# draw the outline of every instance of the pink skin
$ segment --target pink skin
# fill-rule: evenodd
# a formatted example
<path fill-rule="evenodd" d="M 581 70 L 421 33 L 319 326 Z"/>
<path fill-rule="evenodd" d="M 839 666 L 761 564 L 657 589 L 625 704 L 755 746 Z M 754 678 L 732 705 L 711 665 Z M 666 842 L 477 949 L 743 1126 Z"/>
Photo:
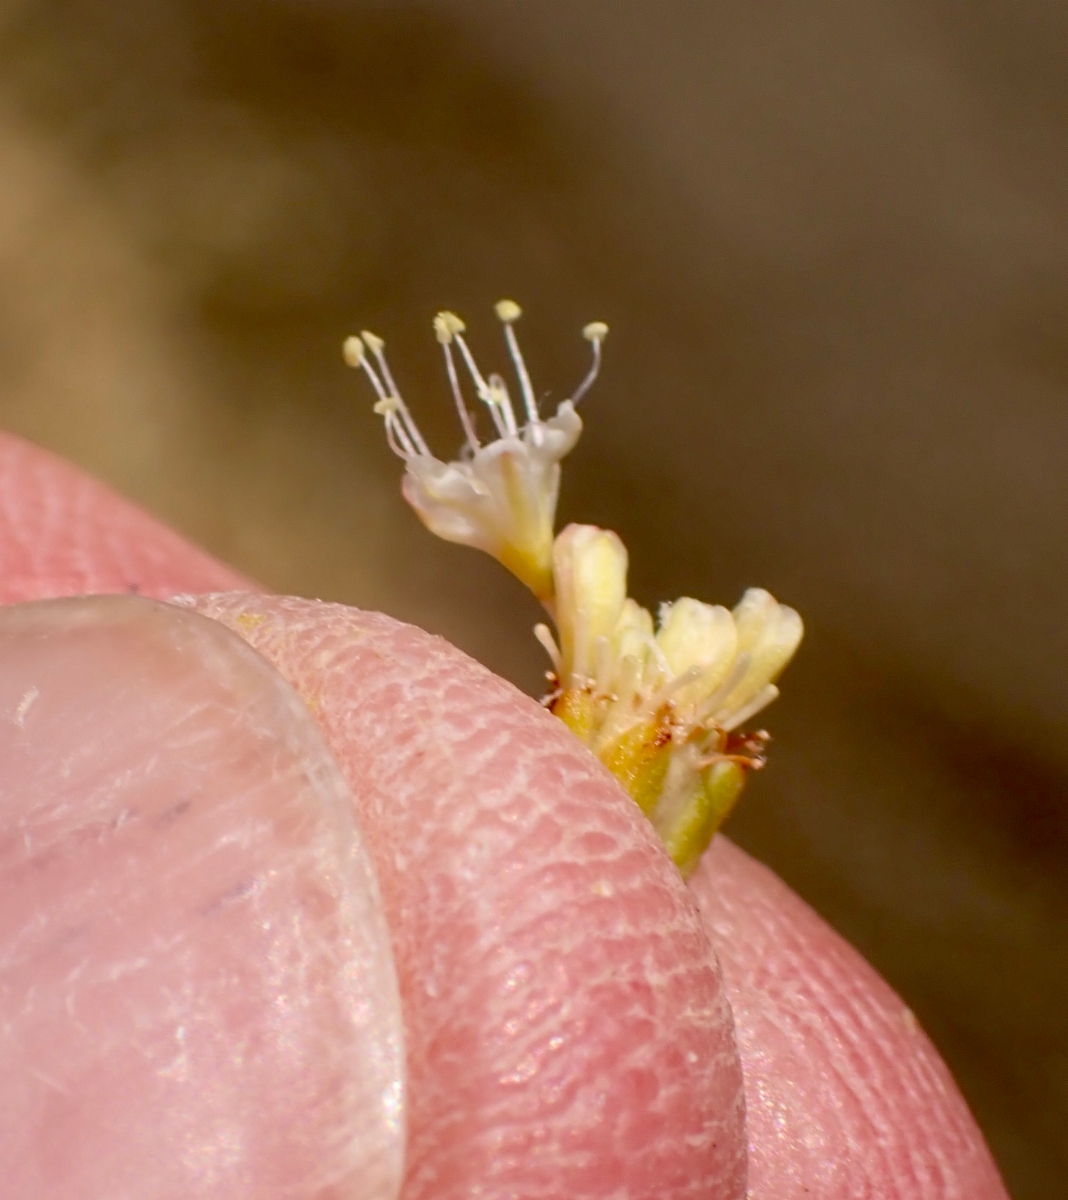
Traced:
<path fill-rule="evenodd" d="M 405 1200 L 459 1200 L 463 1197 L 740 1197 L 744 1194 L 744 1139 L 741 1080 L 728 1007 L 696 904 L 637 808 L 558 720 L 441 640 L 382 616 L 298 599 L 231 594 L 199 598 L 198 610 L 241 631 L 286 676 L 310 705 L 350 784 L 379 874 L 405 1005 L 411 1113 Z"/>
<path fill-rule="evenodd" d="M 331 606 L 245 593 L 195 602 L 245 635 L 305 697 L 352 792 L 379 877 L 402 990 L 410 1073 L 408 1174 L 403 1197 L 741 1197 L 745 1146 L 731 1024 L 707 938 L 718 947 L 734 1012 L 747 1100 L 751 1199 L 1005 1200 L 1004 1188 L 967 1110 L 930 1045 L 879 978 L 772 875 L 721 838 L 687 891 L 615 784 L 549 716 L 445 644 L 384 618 Z M 86 591 L 138 591 L 149 596 L 247 587 L 244 581 L 62 463 L 13 439 L 0 440 L 0 599 L 11 601 Z M 255 1182 L 230 1196 L 277 1196 Z M 20 1200 L 61 1194 L 44 1186 L 19 1193 Z M 293 1197 L 328 1195 L 309 1184 Z M 163 1185 L 137 1196 L 171 1197 Z"/>
<path fill-rule="evenodd" d="M 871 967 L 773 874 L 722 837 L 717 839 L 690 881 L 722 965 L 736 1022 L 747 1100 L 750 1193 L 754 1200 L 803 1200 L 808 1197 L 876 1197 L 880 1200 L 913 1200 L 917 1197 L 1004 1200 L 1006 1193 L 984 1142 L 946 1067 L 908 1009 Z"/>

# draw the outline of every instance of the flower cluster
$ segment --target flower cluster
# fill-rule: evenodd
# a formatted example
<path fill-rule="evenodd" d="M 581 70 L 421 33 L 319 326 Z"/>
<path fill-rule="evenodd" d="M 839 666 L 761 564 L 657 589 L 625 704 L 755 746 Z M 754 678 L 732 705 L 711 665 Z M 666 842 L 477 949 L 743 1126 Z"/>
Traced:
<path fill-rule="evenodd" d="M 627 552 L 616 533 L 574 524 L 553 536 L 561 461 L 575 445 L 583 427 L 575 408 L 597 378 L 607 326 L 595 321 L 582 330 L 594 353 L 586 378 L 550 419 L 543 418 L 512 326 L 522 313 L 513 301 L 496 304 L 522 400 L 522 422 L 501 375 L 482 375 L 464 337 L 465 325 L 454 313 L 442 312 L 433 321 L 465 441 L 457 461 L 434 458 L 400 394 L 384 355 L 382 339 L 368 332 L 345 340 L 344 359 L 367 374 L 378 397 L 375 409 L 384 418 L 389 446 L 406 462 L 402 493 L 429 529 L 442 538 L 480 548 L 496 557 L 541 599 L 556 624 L 556 639 L 546 624 L 534 631 L 552 659 L 552 691 L 544 702 L 605 763 L 652 822 L 679 868 L 688 874 L 733 805 L 751 768 L 762 766 L 765 732 L 745 733 L 742 727 L 778 695 L 775 681 L 796 650 L 803 632 L 800 616 L 761 589 L 749 589 L 733 611 L 685 597 L 661 607 L 658 621 L 626 594 Z M 458 358 L 497 434 L 483 445 L 463 394 Z"/>
<path fill-rule="evenodd" d="M 627 551 L 616 534 L 588 526 L 570 525 L 557 537 L 554 549 L 555 610 L 559 645 L 544 624 L 535 633 L 553 659 L 555 688 L 545 702 L 609 767 L 650 819 L 681 870 L 690 871 L 738 797 L 747 769 L 763 765 L 764 733 L 743 734 L 738 731 L 779 694 L 774 682 L 797 648 L 803 632 L 800 616 L 761 589 L 749 589 L 733 611 L 685 597 L 661 607 L 656 627 L 650 613 L 626 595 Z"/>

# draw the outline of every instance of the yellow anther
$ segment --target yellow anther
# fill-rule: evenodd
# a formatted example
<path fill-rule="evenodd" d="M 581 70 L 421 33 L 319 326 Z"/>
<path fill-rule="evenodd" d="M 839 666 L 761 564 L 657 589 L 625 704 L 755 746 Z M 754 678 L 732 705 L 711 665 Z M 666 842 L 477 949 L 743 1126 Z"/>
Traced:
<path fill-rule="evenodd" d="M 371 332 L 364 330 L 360 335 L 365 346 L 374 353 L 380 352 L 384 346 L 384 340 Z"/>
<path fill-rule="evenodd" d="M 488 383 L 486 391 L 483 397 L 484 401 L 499 408 L 504 408 L 508 401 L 508 393 L 504 386 L 499 379 L 491 377 Z"/>
<path fill-rule="evenodd" d="M 609 328 L 607 324 L 599 321 L 595 321 L 588 324 L 584 327 L 582 332 L 585 339 L 594 343 L 602 341 L 607 335 Z"/>
<path fill-rule="evenodd" d="M 441 311 L 435 317 L 433 323 L 434 330 L 438 341 L 443 345 L 451 343 L 455 335 L 463 333 L 466 329 L 466 325 L 456 314 L 448 311 Z"/>
<path fill-rule="evenodd" d="M 398 398 L 394 396 L 386 396 L 375 403 L 373 411 L 378 415 L 385 416 L 395 413 L 400 409 L 400 402 Z"/>
<path fill-rule="evenodd" d="M 342 348 L 344 363 L 353 368 L 358 368 L 362 366 L 365 356 L 364 345 L 358 336 L 350 336 L 344 340 Z"/>
<path fill-rule="evenodd" d="M 495 311 L 497 316 L 504 324 L 510 324 L 519 318 L 522 314 L 522 308 L 515 302 L 508 299 L 502 299 L 495 304 Z"/>

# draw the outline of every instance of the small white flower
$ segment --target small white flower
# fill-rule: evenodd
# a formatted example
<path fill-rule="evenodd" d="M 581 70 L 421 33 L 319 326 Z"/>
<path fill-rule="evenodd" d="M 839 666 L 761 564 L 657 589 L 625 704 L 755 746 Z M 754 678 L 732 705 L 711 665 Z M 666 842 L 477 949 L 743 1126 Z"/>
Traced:
<path fill-rule="evenodd" d="M 463 336 L 466 326 L 454 313 L 442 312 L 434 319 L 434 330 L 443 350 L 448 378 L 465 440 L 458 460 L 445 462 L 432 455 L 397 388 L 385 359 L 382 339 L 365 332 L 344 342 L 345 362 L 366 372 L 379 398 L 374 410 L 384 417 L 390 447 L 406 462 L 402 493 L 427 527 L 443 539 L 476 547 L 494 556 L 544 601 L 552 600 L 553 527 L 560 482 L 560 461 L 574 448 L 583 428 L 575 408 L 597 377 L 607 325 L 593 322 L 582 331 L 593 348 L 593 364 L 575 394 L 558 406 L 555 416 L 543 419 L 513 327 L 522 312 L 514 302 L 502 299 L 496 306 L 519 385 L 525 420 L 520 424 L 505 381 L 498 375 L 483 376 Z M 483 445 L 463 395 L 456 359 L 457 350 L 477 395 L 488 411 L 497 435 Z"/>

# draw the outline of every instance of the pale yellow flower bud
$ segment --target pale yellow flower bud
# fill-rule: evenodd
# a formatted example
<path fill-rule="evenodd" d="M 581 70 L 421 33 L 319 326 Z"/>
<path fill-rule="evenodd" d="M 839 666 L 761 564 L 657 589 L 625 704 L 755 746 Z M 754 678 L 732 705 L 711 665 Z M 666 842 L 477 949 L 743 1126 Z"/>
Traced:
<path fill-rule="evenodd" d="M 555 585 L 554 609 L 560 640 L 562 677 L 572 682 L 589 679 L 598 665 L 596 657 L 612 653 L 611 639 L 619 623 L 626 599 L 627 551 L 617 535 L 592 526 L 570 525 L 556 539 L 553 549 L 553 569 Z"/>
<path fill-rule="evenodd" d="M 722 606 L 709 605 L 684 596 L 674 603 L 662 605 L 656 640 L 669 668 L 676 678 L 690 675 L 692 682 L 682 685 L 675 694 L 676 705 L 695 708 L 708 699 L 724 681 L 734 660 L 738 644 L 738 634 L 732 613 Z"/>

